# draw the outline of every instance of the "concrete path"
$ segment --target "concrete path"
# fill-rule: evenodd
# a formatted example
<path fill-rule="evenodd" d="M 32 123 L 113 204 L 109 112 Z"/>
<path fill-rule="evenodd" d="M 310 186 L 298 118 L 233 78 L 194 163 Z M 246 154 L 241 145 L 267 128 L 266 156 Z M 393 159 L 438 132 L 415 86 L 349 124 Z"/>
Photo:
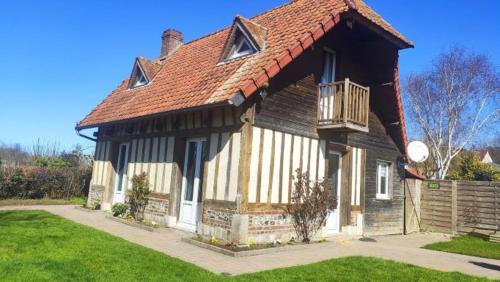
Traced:
<path fill-rule="evenodd" d="M 79 210 L 72 206 L 27 206 L 19 207 L 1 207 L 0 210 L 22 210 L 29 209 L 44 210 L 77 222 L 109 233 L 135 243 L 157 250 L 166 254 L 197 265 L 216 273 L 226 273 L 234 275 L 312 263 L 334 258 L 349 256 L 370 256 L 404 262 L 428 268 L 444 271 L 456 271 L 472 275 L 500 279 L 500 261 L 456 254 L 421 249 L 420 247 L 427 244 L 440 241 L 449 240 L 446 236 L 439 234 L 415 234 L 404 236 L 399 235 L 374 237 L 377 242 L 364 242 L 353 239 L 332 238 L 330 242 L 294 248 L 290 250 L 248 257 L 231 257 L 191 245 L 181 241 L 182 236 L 191 238 L 192 234 L 172 229 L 163 228 L 156 232 L 150 232 L 107 219 L 105 212 L 88 212 Z"/>

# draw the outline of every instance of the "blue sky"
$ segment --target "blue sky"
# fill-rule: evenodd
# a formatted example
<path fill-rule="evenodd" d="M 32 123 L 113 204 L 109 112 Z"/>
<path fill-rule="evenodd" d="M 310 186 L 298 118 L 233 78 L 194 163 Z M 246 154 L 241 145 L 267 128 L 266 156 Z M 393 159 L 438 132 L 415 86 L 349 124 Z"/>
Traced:
<path fill-rule="evenodd" d="M 82 118 L 126 77 L 130 74 L 134 58 L 139 55 L 153 58 L 159 55 L 161 32 L 171 27 L 182 31 L 188 41 L 229 25 L 236 14 L 249 17 L 286 2 L 282 0 L 250 1 L 99 1 L 95 0 L 77 1 L 29 1 L 19 0 L 3 2 L 0 16 L 0 141 L 10 144 L 19 143 L 29 148 L 37 138 L 47 141 L 60 143 L 62 147 L 68 148 L 77 143 L 92 147 L 92 143 L 75 135 L 74 126 Z M 427 67 L 434 56 L 455 43 L 476 51 L 487 53 L 500 68 L 500 19 L 498 15 L 500 0 L 485 0 L 472 5 L 470 1 L 425 0 L 413 1 L 389 0 L 366 0 L 369 4 L 396 28 L 415 43 L 416 48 L 402 51 L 400 72 L 403 79 L 409 73 L 419 71 Z"/>

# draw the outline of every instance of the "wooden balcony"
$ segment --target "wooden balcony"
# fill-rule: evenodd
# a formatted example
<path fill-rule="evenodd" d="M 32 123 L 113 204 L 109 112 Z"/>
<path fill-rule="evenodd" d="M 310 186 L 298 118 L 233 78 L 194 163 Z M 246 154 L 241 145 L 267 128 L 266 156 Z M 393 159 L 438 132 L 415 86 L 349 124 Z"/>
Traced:
<path fill-rule="evenodd" d="M 348 78 L 343 81 L 319 85 L 318 114 L 318 129 L 329 129 L 356 130 L 366 132 L 368 131 L 369 105 L 370 95 L 370 91 L 369 87 L 365 87 L 352 82 Z"/>

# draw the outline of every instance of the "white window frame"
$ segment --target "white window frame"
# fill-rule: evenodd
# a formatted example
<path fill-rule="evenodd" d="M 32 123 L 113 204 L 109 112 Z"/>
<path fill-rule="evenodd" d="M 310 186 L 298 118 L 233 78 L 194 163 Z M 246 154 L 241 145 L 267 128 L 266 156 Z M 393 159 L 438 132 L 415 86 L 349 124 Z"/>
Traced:
<path fill-rule="evenodd" d="M 387 200 L 391 199 L 391 195 L 390 191 L 391 187 L 390 182 L 392 174 L 391 172 L 392 168 L 392 163 L 387 161 L 377 161 L 377 165 L 376 170 L 377 168 L 376 177 L 376 198 L 379 199 L 383 200 Z M 381 175 L 380 170 L 383 164 L 386 168 L 387 169 L 386 174 L 385 193 L 381 193 Z"/>
<path fill-rule="evenodd" d="M 227 56 L 226 60 L 230 60 L 245 56 L 251 55 L 256 53 L 260 50 L 255 45 L 250 38 L 250 35 L 243 29 L 239 23 L 236 23 L 234 28 L 240 31 L 242 35 L 242 39 L 238 42 L 237 38 L 234 38 L 234 40 Z M 238 50 L 242 46 L 245 41 L 248 45 L 249 45 L 251 50 L 244 52 L 240 52 L 242 53 L 235 51 Z M 233 32 L 236 33 L 236 30 Z"/>
<path fill-rule="evenodd" d="M 145 74 L 144 70 L 142 68 L 139 63 L 135 63 L 137 64 L 135 65 L 132 77 L 134 80 L 134 81 L 130 86 L 130 88 L 135 88 L 143 86 L 149 83 L 149 81 Z M 140 75 L 144 78 L 144 82 L 140 82 L 137 78 L 138 78 L 138 74 L 140 71 Z"/>
<path fill-rule="evenodd" d="M 228 59 L 232 59 L 248 55 L 254 53 L 254 51 L 251 43 L 244 37 L 240 37 L 241 41 L 240 39 L 239 42 L 235 42 L 235 43 L 231 49 L 231 54 Z M 249 50 L 242 52 L 237 51 L 241 48 L 244 43 L 246 43 L 250 48 Z"/>
<path fill-rule="evenodd" d="M 128 187 L 128 166 L 129 158 L 128 160 L 130 146 L 129 143 L 121 143 L 118 147 L 118 158 L 116 163 L 116 167 L 114 185 L 114 195 L 113 202 L 123 202 L 126 191 Z M 124 165 L 122 173 L 121 186 L 119 186 L 120 181 L 120 177 L 119 164 L 122 157 L 124 158 Z M 124 145 L 125 149 L 125 156 L 122 155 L 122 148 Z"/>

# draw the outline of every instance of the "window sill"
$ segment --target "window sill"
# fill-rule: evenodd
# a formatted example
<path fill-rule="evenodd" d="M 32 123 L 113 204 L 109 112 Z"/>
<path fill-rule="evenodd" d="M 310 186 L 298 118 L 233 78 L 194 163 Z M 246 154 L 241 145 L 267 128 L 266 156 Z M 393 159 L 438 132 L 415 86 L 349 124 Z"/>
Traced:
<path fill-rule="evenodd" d="M 376 200 L 387 201 L 393 200 L 392 199 L 392 198 L 388 196 L 384 196 L 378 195 L 376 196 Z"/>

